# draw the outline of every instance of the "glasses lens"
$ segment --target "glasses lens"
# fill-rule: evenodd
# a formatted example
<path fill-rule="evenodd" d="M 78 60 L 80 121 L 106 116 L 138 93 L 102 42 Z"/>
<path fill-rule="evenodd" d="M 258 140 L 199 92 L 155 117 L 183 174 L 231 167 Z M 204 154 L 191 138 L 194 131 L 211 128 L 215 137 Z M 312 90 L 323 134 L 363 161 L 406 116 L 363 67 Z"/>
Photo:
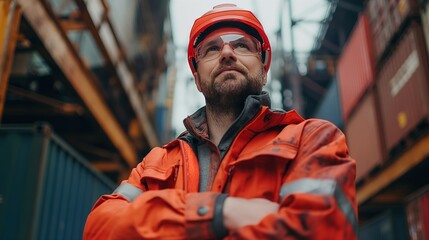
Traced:
<path fill-rule="evenodd" d="M 219 56 L 225 44 L 228 44 L 233 50 L 235 54 L 240 55 L 255 55 L 260 53 L 261 49 L 259 41 L 252 37 L 240 34 L 225 34 L 223 35 L 219 35 L 206 39 L 199 44 L 196 49 L 197 55 L 197 61 L 206 61 L 215 59 Z"/>

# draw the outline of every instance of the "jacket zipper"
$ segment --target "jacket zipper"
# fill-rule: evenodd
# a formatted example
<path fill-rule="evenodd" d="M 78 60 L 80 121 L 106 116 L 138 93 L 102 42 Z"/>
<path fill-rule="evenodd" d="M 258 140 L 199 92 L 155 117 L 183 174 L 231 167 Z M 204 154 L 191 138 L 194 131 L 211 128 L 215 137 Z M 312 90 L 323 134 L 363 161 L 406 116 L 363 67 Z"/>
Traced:
<path fill-rule="evenodd" d="M 229 167 L 228 172 L 228 177 L 229 179 L 232 175 L 233 171 L 235 167 L 235 165 L 233 165 Z"/>
<path fill-rule="evenodd" d="M 179 141 L 181 149 L 183 161 L 183 190 L 186 192 L 188 192 L 188 175 L 189 169 L 187 155 L 185 149 L 184 143 L 181 141 Z"/>
<path fill-rule="evenodd" d="M 178 177 L 178 175 L 180 164 L 180 158 L 178 162 L 174 167 L 174 182 L 176 182 Z"/>
<path fill-rule="evenodd" d="M 232 177 L 235 167 L 235 165 L 231 165 L 233 166 L 229 166 L 228 171 L 227 178 L 227 182 L 226 180 L 225 186 L 222 192 L 227 193 L 228 193 L 230 188 Z"/>

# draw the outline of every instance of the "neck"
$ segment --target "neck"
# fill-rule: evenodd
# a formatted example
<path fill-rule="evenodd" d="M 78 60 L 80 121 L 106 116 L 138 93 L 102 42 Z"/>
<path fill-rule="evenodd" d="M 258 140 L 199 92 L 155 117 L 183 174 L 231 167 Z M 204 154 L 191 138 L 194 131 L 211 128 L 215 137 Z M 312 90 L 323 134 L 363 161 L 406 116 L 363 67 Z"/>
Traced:
<path fill-rule="evenodd" d="M 209 127 L 209 137 L 212 142 L 217 146 L 228 129 L 236 119 L 240 113 L 242 108 L 239 111 L 235 109 L 231 108 L 225 109 L 227 108 L 221 110 L 211 106 L 207 104 L 206 109 L 207 119 L 207 123 Z"/>

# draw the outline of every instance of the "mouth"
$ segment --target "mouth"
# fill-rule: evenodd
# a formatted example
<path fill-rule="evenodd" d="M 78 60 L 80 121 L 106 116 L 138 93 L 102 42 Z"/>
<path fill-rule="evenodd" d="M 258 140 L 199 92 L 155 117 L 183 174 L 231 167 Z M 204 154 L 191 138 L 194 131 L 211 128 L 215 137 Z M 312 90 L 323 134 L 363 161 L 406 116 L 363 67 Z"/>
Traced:
<path fill-rule="evenodd" d="M 235 67 L 227 67 L 219 69 L 219 72 L 218 70 L 216 76 L 217 74 L 217 76 L 222 74 L 223 73 L 229 73 L 236 72 L 241 73 L 243 72 L 239 69 Z"/>

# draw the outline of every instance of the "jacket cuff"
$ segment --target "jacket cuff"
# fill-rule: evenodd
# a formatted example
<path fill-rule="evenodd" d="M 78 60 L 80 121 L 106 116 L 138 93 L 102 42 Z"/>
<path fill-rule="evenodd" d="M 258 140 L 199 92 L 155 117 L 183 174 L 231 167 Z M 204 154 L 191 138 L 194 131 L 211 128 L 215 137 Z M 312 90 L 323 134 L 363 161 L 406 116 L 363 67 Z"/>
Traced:
<path fill-rule="evenodd" d="M 186 228 L 188 239 L 213 239 L 215 235 L 213 227 L 213 221 L 215 205 L 217 199 L 220 194 L 211 192 L 201 192 L 197 193 L 188 193 L 187 196 L 185 210 Z"/>
<path fill-rule="evenodd" d="M 228 234 L 228 230 L 224 225 L 223 219 L 224 221 L 223 212 L 223 206 L 225 201 L 228 196 L 227 194 L 221 194 L 217 197 L 214 208 L 213 227 L 214 233 L 217 239 L 221 239 L 227 236 Z"/>

